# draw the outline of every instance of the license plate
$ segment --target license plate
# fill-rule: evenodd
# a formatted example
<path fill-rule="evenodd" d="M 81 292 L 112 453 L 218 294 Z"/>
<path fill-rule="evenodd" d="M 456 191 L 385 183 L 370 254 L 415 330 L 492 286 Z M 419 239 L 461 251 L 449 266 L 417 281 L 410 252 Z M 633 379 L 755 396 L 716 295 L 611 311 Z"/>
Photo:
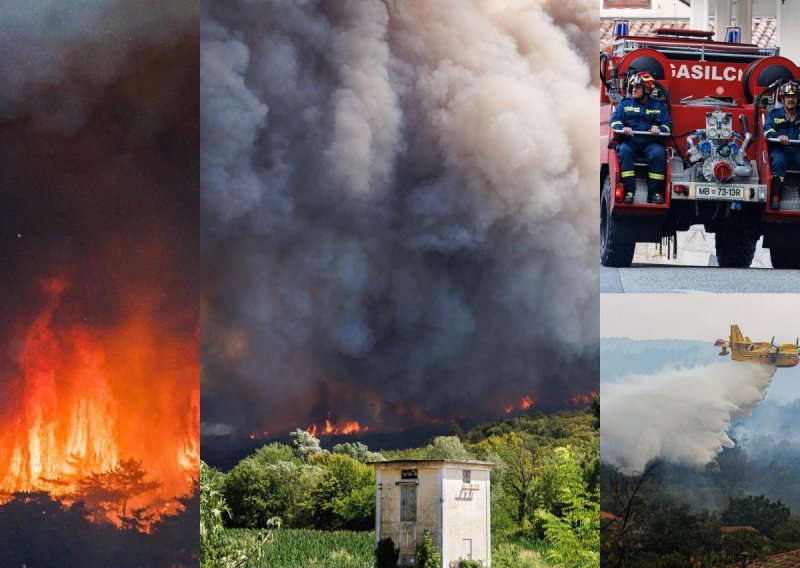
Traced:
<path fill-rule="evenodd" d="M 712 199 L 735 200 L 739 200 L 744 198 L 744 187 L 740 186 L 704 186 L 700 185 L 695 187 L 695 197 L 698 199 Z"/>

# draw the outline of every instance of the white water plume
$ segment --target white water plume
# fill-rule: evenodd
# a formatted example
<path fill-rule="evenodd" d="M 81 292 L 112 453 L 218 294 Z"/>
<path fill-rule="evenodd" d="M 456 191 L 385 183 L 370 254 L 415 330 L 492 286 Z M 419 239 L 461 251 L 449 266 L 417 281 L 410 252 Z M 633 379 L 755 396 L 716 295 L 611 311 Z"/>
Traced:
<path fill-rule="evenodd" d="M 754 406 L 764 399 L 775 372 L 774 366 L 759 364 L 747 364 L 730 362 L 686 369 L 666 370 L 654 375 L 633 375 L 620 382 L 602 385 L 602 398 L 601 453 L 603 461 L 619 467 L 626 474 L 641 472 L 650 461 L 658 459 L 677 464 L 700 468 L 713 461 L 723 448 L 735 445 L 728 434 L 732 419 L 749 415 Z"/>

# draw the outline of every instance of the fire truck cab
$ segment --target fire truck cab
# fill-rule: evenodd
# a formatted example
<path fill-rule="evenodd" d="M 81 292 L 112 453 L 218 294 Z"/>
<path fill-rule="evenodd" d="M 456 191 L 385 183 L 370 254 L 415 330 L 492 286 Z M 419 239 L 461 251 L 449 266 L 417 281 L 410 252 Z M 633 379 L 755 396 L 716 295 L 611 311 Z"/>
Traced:
<path fill-rule="evenodd" d="M 659 242 L 698 223 L 715 235 L 717 260 L 721 267 L 750 267 L 758 240 L 762 235 L 774 268 L 800 268 L 800 172 L 787 172 L 778 210 L 768 208 L 771 199 L 769 149 L 772 144 L 761 134 L 766 113 L 777 104 L 776 92 L 785 81 L 800 78 L 800 70 L 795 63 L 779 55 L 779 48 L 761 48 L 756 45 L 711 41 L 712 32 L 666 28 L 655 30 L 653 37 L 617 35 L 609 49 L 601 51 L 601 161 L 600 184 L 601 216 L 601 263 L 605 266 L 623 267 L 631 265 L 636 242 Z M 608 125 L 616 104 L 626 96 L 629 77 L 644 70 L 658 81 L 652 96 L 666 104 L 673 122 L 672 135 L 663 139 L 668 153 L 664 204 L 648 204 L 646 182 L 648 164 L 636 162 L 636 194 L 633 203 L 624 203 L 616 148 L 618 136 Z"/>

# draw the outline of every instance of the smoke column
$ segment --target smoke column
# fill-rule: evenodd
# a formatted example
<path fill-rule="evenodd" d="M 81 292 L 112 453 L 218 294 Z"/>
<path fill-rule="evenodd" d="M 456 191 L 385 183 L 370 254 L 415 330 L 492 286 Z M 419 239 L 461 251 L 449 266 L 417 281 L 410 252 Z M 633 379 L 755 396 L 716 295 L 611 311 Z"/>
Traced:
<path fill-rule="evenodd" d="M 659 459 L 672 463 L 699 468 L 713 461 L 723 448 L 735 445 L 728 434 L 732 419 L 749 415 L 753 407 L 764 399 L 776 369 L 770 365 L 723 363 L 689 369 L 669 370 L 653 375 L 634 375 L 620 382 L 602 385 L 601 455 L 604 461 L 617 466 L 627 474 L 641 472 L 650 460 Z"/>
<path fill-rule="evenodd" d="M 203 420 L 208 433 L 288 430 L 311 422 L 357 420 L 377 429 L 456 415 L 495 415 L 510 402 L 533 391 L 538 401 L 558 404 L 597 388 L 596 150 L 597 98 L 587 61 L 596 59 L 596 6 L 594 1 L 344 0 L 340 2 L 264 0 L 203 3 L 201 56 Z"/>

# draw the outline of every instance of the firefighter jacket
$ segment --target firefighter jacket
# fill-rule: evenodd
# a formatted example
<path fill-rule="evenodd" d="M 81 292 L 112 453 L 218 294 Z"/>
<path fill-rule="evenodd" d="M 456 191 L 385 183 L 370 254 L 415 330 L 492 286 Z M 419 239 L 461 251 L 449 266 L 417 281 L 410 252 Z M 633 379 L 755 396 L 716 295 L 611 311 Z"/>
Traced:
<path fill-rule="evenodd" d="M 791 140 L 800 140 L 800 113 L 797 114 L 794 121 L 790 121 L 783 107 L 776 107 L 769 112 L 764 123 L 763 132 L 766 138 L 777 138 L 782 135 L 786 135 Z"/>
<path fill-rule="evenodd" d="M 665 105 L 656 99 L 648 98 L 646 103 L 628 97 L 620 101 L 610 119 L 610 128 L 616 130 L 628 127 L 636 131 L 649 131 L 656 124 L 662 132 L 671 133 L 672 127 L 672 122 Z M 634 135 L 633 139 L 639 141 L 653 141 L 653 138 L 642 135 Z"/>

